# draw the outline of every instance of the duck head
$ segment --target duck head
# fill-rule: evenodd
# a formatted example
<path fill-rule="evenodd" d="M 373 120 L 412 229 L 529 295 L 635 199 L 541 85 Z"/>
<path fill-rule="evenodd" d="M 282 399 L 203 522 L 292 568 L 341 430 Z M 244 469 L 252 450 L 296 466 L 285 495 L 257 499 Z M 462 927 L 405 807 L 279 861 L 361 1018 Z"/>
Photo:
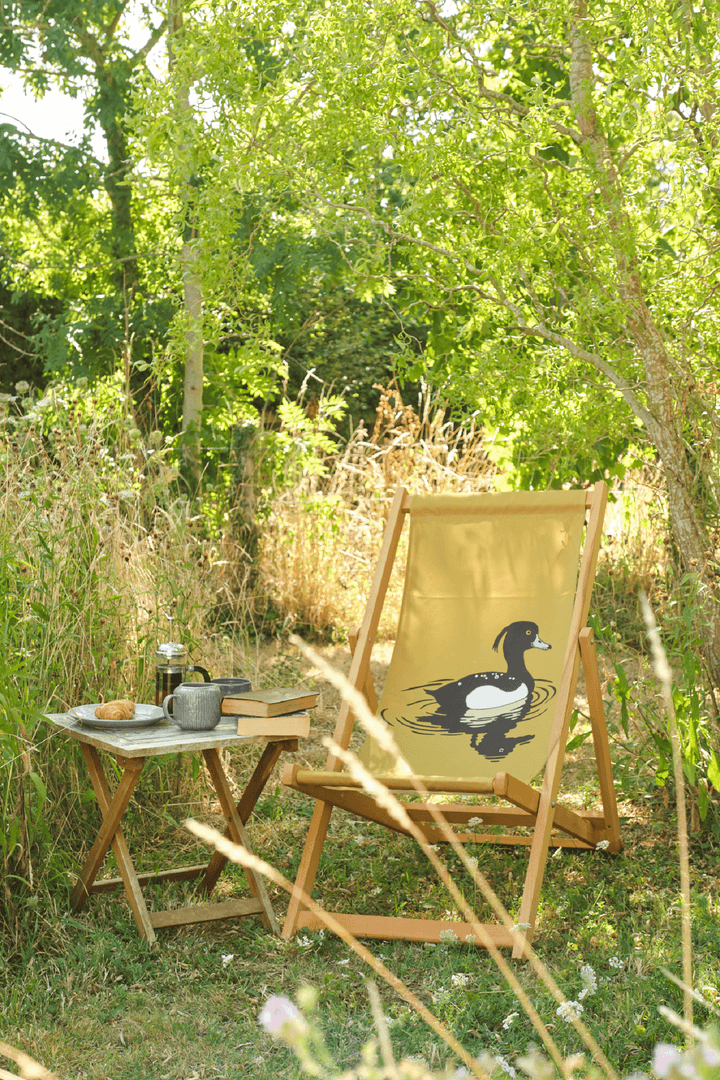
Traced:
<path fill-rule="evenodd" d="M 541 640 L 539 636 L 539 629 L 536 623 L 528 621 L 517 621 L 505 627 L 498 635 L 493 645 L 493 650 L 497 651 L 500 643 L 504 636 L 503 651 L 506 660 L 510 654 L 526 651 L 530 648 L 537 648 L 543 650 L 551 650 L 551 645 Z"/>

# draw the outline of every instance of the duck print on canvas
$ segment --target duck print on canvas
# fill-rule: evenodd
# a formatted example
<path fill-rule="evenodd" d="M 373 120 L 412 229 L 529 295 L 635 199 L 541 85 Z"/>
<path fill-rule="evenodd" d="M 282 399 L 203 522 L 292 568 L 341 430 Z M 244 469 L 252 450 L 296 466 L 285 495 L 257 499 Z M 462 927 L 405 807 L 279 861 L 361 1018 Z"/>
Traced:
<path fill-rule="evenodd" d="M 506 671 L 488 671 L 469 674 L 450 682 L 441 679 L 421 685 L 407 688 L 404 706 L 391 717 L 385 709 L 382 714 L 386 720 L 404 725 L 416 734 L 438 734 L 438 729 L 449 735 L 470 735 L 470 745 L 478 754 L 492 761 L 501 760 L 519 746 L 529 743 L 536 736 L 519 726 L 540 713 L 555 694 L 555 687 L 548 680 L 534 679 L 526 665 L 525 653 L 530 649 L 549 650 L 552 646 L 540 638 L 538 624 L 528 621 L 516 621 L 503 628 L 494 640 L 493 650 L 497 652 L 502 641 Z"/>

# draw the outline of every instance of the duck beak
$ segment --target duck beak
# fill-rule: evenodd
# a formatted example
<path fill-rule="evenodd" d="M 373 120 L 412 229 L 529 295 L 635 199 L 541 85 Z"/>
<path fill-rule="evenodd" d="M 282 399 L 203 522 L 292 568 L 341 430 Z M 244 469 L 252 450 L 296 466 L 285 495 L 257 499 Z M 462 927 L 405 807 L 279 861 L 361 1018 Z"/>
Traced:
<path fill-rule="evenodd" d="M 543 650 L 548 650 L 552 647 L 550 644 L 546 643 L 540 639 L 539 635 L 536 635 L 534 640 L 531 645 L 532 648 L 537 648 Z"/>

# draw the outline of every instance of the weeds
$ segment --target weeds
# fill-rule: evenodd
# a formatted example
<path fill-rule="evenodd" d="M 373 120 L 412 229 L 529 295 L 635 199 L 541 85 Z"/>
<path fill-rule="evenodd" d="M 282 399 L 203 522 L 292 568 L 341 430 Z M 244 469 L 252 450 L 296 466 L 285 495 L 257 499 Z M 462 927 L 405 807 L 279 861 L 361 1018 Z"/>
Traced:
<path fill-rule="evenodd" d="M 212 514 L 202 513 L 181 493 L 171 447 L 157 432 L 142 440 L 120 388 L 111 382 L 89 395 L 84 387 L 59 387 L 44 404 L 28 397 L 21 413 L 6 409 L 0 466 L 2 651 L 7 660 L 0 676 L 0 821 L 4 866 L 0 970 L 8 988 L 0 1005 L 3 1029 L 62 1075 L 177 1077 L 199 1075 L 297 1077 L 293 1051 L 263 1035 L 256 1022 L 267 998 L 313 982 L 333 1069 L 374 1070 L 416 1077 L 441 1070 L 451 1059 L 405 1001 L 380 992 L 390 1043 L 363 1051 L 374 1030 L 368 1021 L 362 965 L 336 941 L 313 934 L 277 943 L 251 926 L 169 932 L 154 955 L 138 940 L 123 901 L 101 896 L 79 919 L 67 916 L 67 888 L 88 839 L 98 830 L 98 810 L 75 746 L 50 736 L 38 717 L 45 711 L 120 691 L 150 700 L 154 649 L 166 632 L 165 613 L 174 612 L 182 639 L 212 673 L 247 674 L 255 684 L 301 682 L 309 670 L 285 644 L 287 629 L 307 629 L 321 640 L 342 640 L 361 614 L 390 498 L 400 481 L 416 491 L 484 489 L 499 479 L 484 451 L 480 430 L 456 427 L 427 399 L 411 410 L 395 391 L 385 392 L 374 431 L 360 430 L 338 453 L 317 441 L 326 468 L 304 473 L 290 460 L 292 438 L 284 440 L 291 490 L 266 476 L 252 500 L 259 527 L 257 560 L 252 566 L 216 491 Z M 680 971 L 677 869 L 668 857 L 673 829 L 661 794 L 672 789 L 669 732 L 650 676 L 635 597 L 636 585 L 645 584 L 657 609 L 675 679 L 674 704 L 691 815 L 690 880 L 700 1023 L 720 1001 L 716 958 L 720 950 L 716 829 L 717 706 L 705 689 L 696 646 L 701 633 L 689 581 L 671 585 L 659 502 L 628 488 L 609 517 L 596 627 L 607 670 L 605 687 L 629 845 L 614 867 L 599 855 L 581 868 L 571 854 L 550 860 L 546 881 L 554 900 L 541 906 L 543 958 L 563 992 L 559 999 L 522 969 L 514 974 L 549 1029 L 563 1064 L 584 1049 L 573 1020 L 584 1020 L 622 1075 L 649 1064 L 654 1044 L 668 1037 L 657 1003 L 680 1007 L 681 995 L 659 972 L 662 965 Z M 378 956 L 450 1033 L 485 1070 L 516 1071 L 539 1036 L 490 961 L 449 942 L 432 950 L 391 943 Z M 398 840 L 390 856 L 370 828 L 350 833 L 327 869 L 328 890 L 341 897 L 393 899 L 400 876 L 419 912 L 444 914 L 450 902 L 418 851 Z M 187 809 L 212 816 L 198 773 L 165 761 L 147 767 L 128 820 L 140 849 L 138 862 L 153 868 L 163 847 L 184 848 L 178 824 Z M 271 782 L 252 823 L 257 844 L 292 878 L 307 823 L 306 807 Z M 523 870 L 518 852 L 498 852 L 489 864 L 500 894 Z M 381 633 L 390 636 L 401 591 L 399 581 L 390 587 Z M 280 638 L 270 664 L 262 664 L 260 642 L 267 631 Z M 579 712 L 571 755 L 583 761 L 585 729 Z M 668 1080 L 688 1064 L 679 1049 L 666 1057 Z M 487 903 L 471 879 L 456 903 Z M 230 768 L 241 780 L 251 766 L 237 753 Z M 459 881 L 467 871 L 453 854 L 446 864 Z M 67 1040 L 68 1019 L 81 1025 L 82 1039 Z M 310 760 L 320 749 L 310 741 L 301 753 Z M 394 1067 L 387 1046 L 399 1046 Z"/>

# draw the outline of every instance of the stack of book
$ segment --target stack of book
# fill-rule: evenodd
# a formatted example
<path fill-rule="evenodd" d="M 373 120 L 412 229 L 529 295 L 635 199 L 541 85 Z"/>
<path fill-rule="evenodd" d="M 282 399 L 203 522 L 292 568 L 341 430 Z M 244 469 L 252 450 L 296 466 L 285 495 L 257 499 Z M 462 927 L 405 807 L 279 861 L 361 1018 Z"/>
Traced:
<path fill-rule="evenodd" d="M 222 700 L 222 714 L 237 716 L 238 735 L 276 737 L 308 737 L 311 720 L 306 710 L 316 706 L 318 694 L 295 688 L 273 688 L 225 696 Z"/>

